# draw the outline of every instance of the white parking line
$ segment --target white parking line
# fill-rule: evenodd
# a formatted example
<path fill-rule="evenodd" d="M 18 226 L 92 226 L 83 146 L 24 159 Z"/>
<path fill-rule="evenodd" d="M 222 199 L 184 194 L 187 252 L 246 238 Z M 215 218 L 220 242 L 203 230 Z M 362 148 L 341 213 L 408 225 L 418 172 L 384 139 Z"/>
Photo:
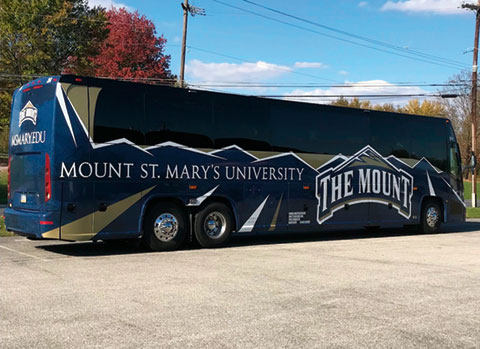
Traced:
<path fill-rule="evenodd" d="M 44 261 L 49 261 L 49 260 L 32 255 L 22 252 L 16 250 L 0 245 L 0 249 L 1 248 L 23 255 L 36 259 Z"/>

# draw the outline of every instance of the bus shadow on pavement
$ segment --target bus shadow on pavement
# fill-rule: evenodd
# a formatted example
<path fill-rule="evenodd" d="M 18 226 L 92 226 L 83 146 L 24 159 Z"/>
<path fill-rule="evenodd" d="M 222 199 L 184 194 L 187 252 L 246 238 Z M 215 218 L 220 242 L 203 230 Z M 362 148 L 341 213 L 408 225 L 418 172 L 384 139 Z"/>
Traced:
<path fill-rule="evenodd" d="M 77 242 L 56 244 L 40 245 L 35 247 L 50 252 L 75 257 L 93 257 L 104 256 L 147 253 L 154 252 L 141 247 L 139 244 L 130 242 L 117 241 L 108 243 L 100 242 Z"/>
<path fill-rule="evenodd" d="M 442 232 L 435 234 L 423 234 L 417 230 L 413 229 L 377 229 L 342 231 L 316 232 L 312 233 L 276 233 L 248 236 L 233 236 L 225 246 L 220 247 L 220 249 L 263 245 L 270 245 L 290 243 L 297 243 L 350 240 L 380 238 L 389 238 L 393 237 L 430 235 L 430 236 L 480 231 L 480 221 L 476 222 L 471 221 L 459 224 L 451 224 L 443 226 Z M 48 244 L 36 246 L 37 248 L 54 253 L 75 257 L 91 257 L 130 254 L 158 253 L 141 247 L 138 243 L 126 242 L 119 241 L 107 243 L 99 242 L 95 243 L 91 242 L 73 243 Z M 181 251 L 189 251 L 200 250 L 201 248 L 195 241 L 187 244 Z"/>
<path fill-rule="evenodd" d="M 236 247 L 254 245 L 265 245 L 272 244 L 295 243 L 332 241 L 385 238 L 408 236 L 430 236 L 480 231 L 480 221 L 478 222 L 468 222 L 457 224 L 452 224 L 444 225 L 441 232 L 433 234 L 425 234 L 414 228 L 378 229 L 378 228 L 358 230 L 350 230 L 315 232 L 301 233 L 267 234 L 256 236 L 234 236 L 225 247 Z"/>

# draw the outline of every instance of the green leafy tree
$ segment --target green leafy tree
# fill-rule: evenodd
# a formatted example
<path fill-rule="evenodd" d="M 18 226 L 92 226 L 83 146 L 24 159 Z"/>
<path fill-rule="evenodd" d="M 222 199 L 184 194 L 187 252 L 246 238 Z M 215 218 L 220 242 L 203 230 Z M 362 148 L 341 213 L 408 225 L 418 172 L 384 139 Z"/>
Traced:
<path fill-rule="evenodd" d="M 87 0 L 0 0 L 0 126 L 2 134 L 0 148 L 6 149 L 5 139 L 7 131 L 12 93 L 15 88 L 36 76 L 59 74 L 67 70 L 72 70 L 78 73 L 87 73 L 93 69 L 93 62 L 87 58 L 97 55 L 103 42 L 108 34 L 107 21 L 103 7 L 88 8 Z"/>

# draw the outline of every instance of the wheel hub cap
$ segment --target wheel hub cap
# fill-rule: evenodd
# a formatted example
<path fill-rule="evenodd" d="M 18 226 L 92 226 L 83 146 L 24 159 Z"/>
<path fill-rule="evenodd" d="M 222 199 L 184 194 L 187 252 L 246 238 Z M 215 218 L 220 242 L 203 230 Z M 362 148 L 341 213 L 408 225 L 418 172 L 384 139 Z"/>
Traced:
<path fill-rule="evenodd" d="M 226 229 L 226 219 L 222 213 L 218 212 L 212 212 L 204 219 L 204 227 L 205 231 L 209 237 L 213 239 L 217 239 L 221 237 L 225 233 Z"/>
<path fill-rule="evenodd" d="M 177 218 L 173 215 L 169 213 L 164 213 L 158 216 L 154 223 L 154 234 L 159 240 L 164 242 L 168 242 L 175 238 L 177 234 L 178 230 L 178 222 Z"/>
<path fill-rule="evenodd" d="M 429 227 L 434 228 L 435 228 L 439 220 L 439 214 L 435 207 L 431 207 L 427 209 L 426 216 L 426 221 Z"/>

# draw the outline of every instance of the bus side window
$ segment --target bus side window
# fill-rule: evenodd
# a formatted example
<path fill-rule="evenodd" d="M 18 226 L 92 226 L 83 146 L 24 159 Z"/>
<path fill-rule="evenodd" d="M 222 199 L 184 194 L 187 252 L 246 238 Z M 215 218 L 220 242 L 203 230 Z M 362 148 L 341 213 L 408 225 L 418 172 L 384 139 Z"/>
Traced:
<path fill-rule="evenodd" d="M 94 130 L 94 122 L 95 108 L 97 103 L 98 97 L 102 89 L 102 88 L 98 87 L 94 87 L 90 86 L 88 89 L 89 114 L 89 124 L 88 128 L 90 136 L 91 139 L 95 139 Z"/>
<path fill-rule="evenodd" d="M 341 112 L 332 113 L 327 110 L 323 113 L 317 113 L 315 120 L 315 124 L 320 132 L 314 144 L 317 152 L 332 154 L 340 153 L 344 155 L 353 155 L 365 146 L 369 144 L 370 133 L 369 122 L 369 114 L 359 110 L 345 110 Z"/>
<path fill-rule="evenodd" d="M 460 157 L 458 148 L 458 144 L 455 142 L 450 142 L 449 151 L 449 168 L 450 174 L 457 178 L 461 178 L 461 166 L 459 162 Z"/>
<path fill-rule="evenodd" d="M 105 87 L 100 92 L 96 101 L 94 119 L 94 141 L 100 143 L 125 138 L 136 144 L 140 145 L 145 144 L 144 135 L 141 131 L 144 117 L 143 98 L 143 94 L 136 91 L 128 91 L 128 93 L 120 89 Z"/>
<path fill-rule="evenodd" d="M 81 121 L 87 130 L 91 132 L 89 124 L 88 96 L 88 87 L 83 85 L 77 85 L 65 83 L 62 83 L 62 87 L 66 93 L 69 100 L 73 106 Z"/>
<path fill-rule="evenodd" d="M 281 151 L 292 151 L 302 153 L 311 153 L 335 155 L 340 153 L 344 155 L 351 155 L 359 150 L 368 144 L 369 123 L 368 118 L 363 112 L 352 112 L 348 110 L 341 110 L 333 111 L 329 108 L 318 109 L 313 106 L 305 105 L 298 106 L 288 105 L 279 105 L 272 108 L 272 115 L 273 141 L 274 149 Z"/>
<path fill-rule="evenodd" d="M 446 172 L 448 165 L 447 145 L 445 140 L 447 139 L 445 123 L 441 120 L 429 120 L 425 118 L 412 118 L 409 122 L 408 133 L 407 133 L 409 140 L 411 157 L 415 159 L 420 159 L 424 157 L 433 165 L 439 169 Z"/>
<path fill-rule="evenodd" d="M 305 106 L 295 108 L 292 106 L 283 104 L 281 105 L 272 105 L 271 113 L 272 125 L 272 145 L 274 151 L 287 152 L 292 151 L 298 153 L 308 153 L 312 152 L 311 141 L 311 132 L 316 132 L 317 128 L 312 123 L 312 121 L 306 113 Z"/>
<path fill-rule="evenodd" d="M 236 145 L 245 150 L 256 151 L 271 151 L 270 136 L 271 132 L 270 123 L 270 118 L 267 105 L 254 98 L 245 98 L 229 95 L 215 95 L 214 110 L 215 148 L 222 148 L 233 145 Z"/>
<path fill-rule="evenodd" d="M 214 129 L 212 123 L 212 118 L 211 103 L 208 95 L 201 92 L 193 92 L 183 89 L 157 88 L 146 93 L 146 123 L 145 132 L 147 145 L 155 145 L 170 141 L 186 146 L 194 148 L 205 148 L 209 149 L 213 148 L 213 142 L 211 135 Z"/>
<path fill-rule="evenodd" d="M 410 159 L 419 160 L 424 157 L 433 165 L 446 172 L 447 162 L 447 158 L 445 142 L 445 126 L 440 122 L 401 114 L 393 115 L 381 112 L 371 112 L 371 145 L 385 157 L 392 155 L 400 159 Z"/>
<path fill-rule="evenodd" d="M 408 135 L 408 120 L 399 116 L 393 116 L 386 113 L 371 111 L 370 114 L 370 118 L 371 140 L 370 145 L 384 157 L 391 155 L 401 159 L 406 159 L 410 157 L 410 149 Z M 396 124 L 395 128 L 391 127 Z"/>

